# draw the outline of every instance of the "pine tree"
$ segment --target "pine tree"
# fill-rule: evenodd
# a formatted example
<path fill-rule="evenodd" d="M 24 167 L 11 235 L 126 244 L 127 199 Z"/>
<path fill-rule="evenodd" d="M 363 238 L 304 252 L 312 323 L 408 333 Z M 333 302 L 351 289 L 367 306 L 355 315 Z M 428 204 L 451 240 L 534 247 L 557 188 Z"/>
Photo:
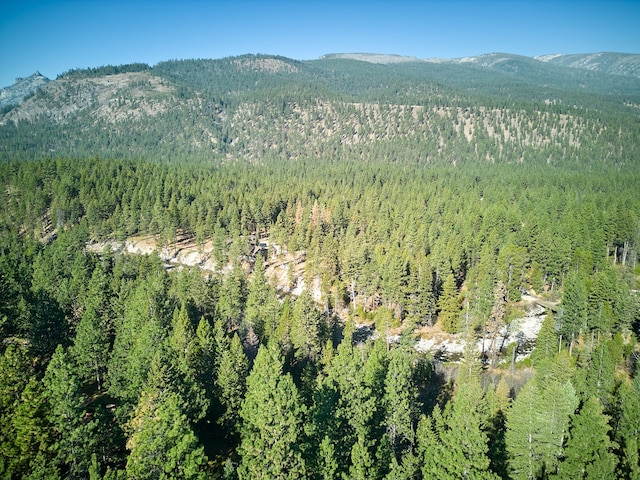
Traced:
<path fill-rule="evenodd" d="M 336 457 L 335 446 L 329 437 L 325 436 L 319 446 L 319 454 L 318 452 L 319 462 L 317 476 L 323 480 L 333 480 L 338 478 L 338 472 L 339 466 Z"/>
<path fill-rule="evenodd" d="M 179 310 L 175 308 L 172 319 L 171 333 L 168 339 L 168 346 L 174 353 L 178 359 L 180 366 L 183 370 L 187 370 L 193 364 L 195 353 L 195 344 L 193 327 L 187 311 L 186 305 L 183 303 Z"/>
<path fill-rule="evenodd" d="M 611 441 L 608 434 L 610 427 L 608 423 L 609 417 L 603 414 L 603 409 L 599 400 L 592 397 L 585 402 L 579 412 L 572 417 L 571 426 L 566 446 L 564 450 L 564 457 L 559 465 L 557 479 L 602 479 L 614 477 L 617 460 L 613 451 L 614 445 Z"/>
<path fill-rule="evenodd" d="M 629 383 L 623 382 L 620 387 L 618 392 L 620 405 L 620 411 L 615 439 L 620 446 L 621 453 L 619 477 L 635 480 L 640 480 L 640 374 L 636 373 L 635 378 Z"/>
<path fill-rule="evenodd" d="M 485 395 L 485 399 L 487 403 L 489 418 L 488 434 L 490 439 L 489 442 L 489 450 L 488 454 L 491 462 L 490 467 L 500 478 L 506 478 L 508 475 L 508 457 L 506 449 L 505 436 L 505 419 L 510 407 L 510 389 L 504 376 L 502 376 L 495 391 L 490 384 Z"/>
<path fill-rule="evenodd" d="M 305 290 L 296 300 L 293 309 L 291 323 L 291 341 L 295 351 L 295 355 L 299 358 L 308 358 L 314 360 L 318 357 L 323 345 L 323 336 L 321 319 L 321 315 L 317 310 L 314 300 L 309 291 Z"/>
<path fill-rule="evenodd" d="M 103 379 L 106 372 L 109 350 L 109 338 L 103 321 L 99 316 L 93 306 L 87 306 L 76 329 L 76 333 L 72 350 L 74 358 L 78 366 L 83 379 L 86 380 L 92 377 L 95 379 L 98 391 L 102 390 Z"/>
<path fill-rule="evenodd" d="M 143 479 L 170 479 L 174 478 L 195 479 L 207 478 L 206 471 L 207 459 L 197 438 L 191 429 L 188 419 L 181 411 L 181 400 L 178 395 L 172 392 L 158 393 L 149 393 L 144 391 L 127 428 L 131 431 L 126 447 L 130 450 L 126 468 L 128 478 Z"/>
<path fill-rule="evenodd" d="M 410 273 L 407 283 L 405 298 L 406 309 L 409 317 L 416 323 L 422 325 L 426 324 L 428 325 L 432 324 L 435 311 L 435 300 L 433 292 L 433 274 L 429 265 L 425 261 L 417 265 L 411 264 Z"/>
<path fill-rule="evenodd" d="M 422 471 L 424 478 L 452 479 L 463 478 L 496 479 L 496 475 L 489 469 L 490 461 L 488 455 L 488 437 L 485 430 L 487 418 L 482 397 L 482 391 L 478 382 L 465 382 L 459 386 L 454 398 L 448 403 L 443 413 L 438 406 L 433 411 L 431 419 L 422 418 L 418 436 L 419 450 L 423 464 Z"/>
<path fill-rule="evenodd" d="M 126 401 L 129 407 L 133 407 L 137 402 L 139 396 L 145 385 L 150 367 L 158 346 L 163 344 L 166 332 L 156 296 L 157 292 L 155 286 L 148 281 L 139 284 L 127 299 L 125 307 L 124 317 L 116 323 L 114 344 L 108 366 L 109 376 L 109 392 L 113 395 Z"/>
<path fill-rule="evenodd" d="M 79 380 L 73 369 L 73 364 L 70 354 L 59 344 L 48 366 L 43 380 L 45 387 L 45 392 L 50 408 L 51 419 L 57 433 L 55 449 L 58 453 L 58 461 L 60 465 L 66 465 L 69 469 L 71 478 L 78 478 L 89 469 L 91 453 L 97 449 L 97 440 L 92 433 L 96 425 L 94 422 L 85 423 L 83 417 L 85 412 L 83 406 L 84 401 Z"/>
<path fill-rule="evenodd" d="M 548 313 L 545 317 L 538 335 L 536 339 L 535 349 L 532 351 L 531 356 L 532 361 L 536 364 L 542 360 L 551 358 L 558 352 L 558 337 L 555 324 L 555 319 L 552 313 Z"/>
<path fill-rule="evenodd" d="M 371 441 L 365 438 L 361 435 L 358 435 L 356 443 L 353 446 L 351 450 L 351 465 L 350 463 L 348 478 L 355 480 L 367 480 L 371 478 L 376 478 L 375 471 L 375 460 L 371 454 L 370 449 Z"/>
<path fill-rule="evenodd" d="M 252 278 L 248 288 L 245 313 L 245 320 L 253 329 L 259 338 L 263 338 L 266 329 L 265 328 L 266 321 L 265 316 L 271 314 L 266 307 L 269 305 L 270 295 L 270 288 L 265 275 L 264 261 L 262 255 L 258 254 L 256 257 Z"/>
<path fill-rule="evenodd" d="M 244 273 L 240 265 L 234 262 L 233 270 L 227 276 L 221 288 L 218 302 L 216 306 L 219 316 L 232 328 L 238 328 L 243 318 L 246 296 L 245 290 L 246 288 L 246 281 Z"/>
<path fill-rule="evenodd" d="M 72 353 L 78 368 L 80 378 L 84 381 L 95 379 L 99 392 L 102 388 L 103 379 L 106 372 L 110 343 L 108 331 L 107 309 L 108 301 L 108 276 L 99 264 L 94 270 L 87 287 L 84 303 L 84 310 L 77 326 Z"/>
<path fill-rule="evenodd" d="M 30 473 L 22 478 L 25 480 L 58 480 L 61 478 L 60 471 L 57 465 L 49 459 L 45 452 L 38 452 L 30 463 Z"/>
<path fill-rule="evenodd" d="M 296 387 L 290 375 L 282 373 L 283 361 L 277 345 L 260 346 L 253 368 L 247 379 L 247 392 L 240 413 L 242 421 L 241 432 L 241 442 L 238 448 L 240 463 L 238 470 L 240 480 L 253 479 L 289 478 L 294 479 L 306 477 L 306 468 L 301 451 L 303 439 L 302 426 L 306 409 L 300 398 Z"/>
<path fill-rule="evenodd" d="M 20 405 L 21 398 L 34 373 L 32 362 L 25 348 L 15 344 L 9 344 L 0 358 L 0 475 L 9 477 L 22 466 L 17 465 L 20 455 L 20 449 L 17 445 L 16 440 L 17 433 L 13 420 L 16 416 L 16 412 Z"/>
<path fill-rule="evenodd" d="M 418 394 L 417 389 L 413 383 L 413 371 L 411 365 L 411 354 L 404 349 L 395 347 L 390 353 L 390 359 L 385 380 L 385 392 L 384 399 L 386 432 L 394 452 L 398 457 L 404 448 L 411 448 L 414 443 L 414 424 L 417 418 L 418 405 L 417 400 Z"/>
<path fill-rule="evenodd" d="M 562 335 L 571 342 L 580 331 L 584 331 L 587 326 L 587 293 L 585 285 L 585 279 L 583 275 L 575 272 L 571 272 L 567 276 L 564 282 L 564 292 L 562 301 L 563 313 L 561 328 Z"/>
<path fill-rule="evenodd" d="M 234 334 L 228 347 L 219 352 L 218 369 L 216 373 L 216 385 L 217 397 L 224 411 L 218 421 L 223 426 L 230 432 L 236 432 L 238 428 L 239 424 L 240 411 L 246 388 L 246 380 L 248 373 L 248 360 L 244 352 L 238 335 Z"/>
<path fill-rule="evenodd" d="M 34 376 L 30 378 L 29 382 L 22 392 L 20 401 L 17 405 L 14 412 L 10 418 L 5 421 L 13 427 L 14 436 L 13 445 L 2 444 L 3 456 L 9 467 L 9 471 L 13 470 L 16 474 L 23 476 L 28 470 L 30 462 L 38 455 L 44 455 L 50 463 L 54 463 L 50 452 L 53 427 L 49 419 L 49 405 L 44 395 L 42 382 Z M 11 447 L 15 447 L 14 451 Z"/>
<path fill-rule="evenodd" d="M 450 273 L 446 275 L 442 288 L 442 292 L 438 300 L 439 313 L 438 318 L 444 330 L 450 333 L 456 333 L 460 327 L 459 325 L 460 307 L 458 300 L 458 293 L 453 274 Z"/>
<path fill-rule="evenodd" d="M 217 354 L 213 328 L 208 320 L 202 317 L 198 324 L 194 341 L 193 360 L 194 369 L 199 383 L 204 389 L 206 397 L 210 403 L 213 399 L 215 387 L 216 371 L 215 363 Z"/>
<path fill-rule="evenodd" d="M 571 360 L 566 353 L 562 353 L 553 360 L 539 366 L 535 377 L 526 384 L 515 399 L 506 419 L 506 443 L 510 458 L 511 476 L 516 479 L 524 479 L 535 478 L 543 473 L 552 474 L 556 472 L 558 462 L 563 452 L 564 443 L 567 437 L 570 418 L 578 406 L 578 398 L 575 389 L 569 380 L 573 370 Z"/>
<path fill-rule="evenodd" d="M 537 387 L 533 381 L 529 381 L 519 393 L 507 417 L 506 425 L 507 429 L 506 436 L 507 449 L 509 454 L 509 463 L 512 479 L 537 479 L 543 469 L 540 463 L 540 455 L 537 449 L 536 435 L 538 418 L 542 413 L 537 402 L 539 394 Z"/>
<path fill-rule="evenodd" d="M 616 365 L 622 360 L 621 356 L 617 359 L 615 339 L 609 340 L 603 340 L 598 343 L 593 350 L 590 355 L 588 366 L 582 372 L 585 377 L 584 389 L 581 393 L 585 402 L 589 397 L 594 397 L 599 399 L 601 403 L 607 407 L 611 404 L 612 395 L 616 385 L 615 376 Z"/>

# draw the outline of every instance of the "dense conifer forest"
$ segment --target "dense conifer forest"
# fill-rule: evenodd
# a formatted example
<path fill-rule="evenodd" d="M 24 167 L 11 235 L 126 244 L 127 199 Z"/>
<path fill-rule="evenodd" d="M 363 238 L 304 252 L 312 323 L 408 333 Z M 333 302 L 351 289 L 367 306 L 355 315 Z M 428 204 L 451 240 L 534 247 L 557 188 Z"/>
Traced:
<path fill-rule="evenodd" d="M 0 479 L 308 478 L 313 479 L 493 479 L 640 478 L 640 371 L 640 281 L 640 80 L 550 65 L 542 68 L 532 60 L 508 55 L 498 68 L 411 62 L 388 66 L 329 56 L 309 63 L 268 56 L 247 56 L 216 60 L 168 61 L 152 67 L 140 64 L 68 72 L 0 117 Z M 532 352 L 522 355 L 520 342 L 494 346 L 514 319 L 525 316 L 531 295 L 547 306 Z M 449 359 L 416 348 L 417 340 L 439 336 L 465 345 L 461 358 Z M 187 244 L 200 254 L 200 265 L 170 264 L 162 254 Z M 117 246 L 132 238 L 151 239 L 156 251 L 145 256 Z"/>

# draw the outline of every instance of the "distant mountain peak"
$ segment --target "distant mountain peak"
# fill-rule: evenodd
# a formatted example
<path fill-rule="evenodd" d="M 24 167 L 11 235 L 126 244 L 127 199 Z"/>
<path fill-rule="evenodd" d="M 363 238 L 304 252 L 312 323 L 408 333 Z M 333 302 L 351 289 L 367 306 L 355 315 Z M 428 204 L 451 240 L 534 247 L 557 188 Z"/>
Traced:
<path fill-rule="evenodd" d="M 37 69 L 33 74 L 27 77 L 19 77 L 14 80 L 14 85 L 15 85 L 22 82 L 32 80 L 37 80 L 46 78 Z"/>
<path fill-rule="evenodd" d="M 360 53 L 334 53 L 330 54 L 322 55 L 321 59 L 349 59 L 367 62 L 377 64 L 387 64 L 422 61 L 414 56 L 405 56 L 393 54 Z"/>
<path fill-rule="evenodd" d="M 12 105 L 16 105 L 20 103 L 27 97 L 33 94 L 42 86 L 49 82 L 48 78 L 42 75 L 39 71 L 35 71 L 33 74 L 27 77 L 22 77 L 16 78 L 13 85 L 5 88 L 0 89 L 0 108 L 4 108 Z"/>

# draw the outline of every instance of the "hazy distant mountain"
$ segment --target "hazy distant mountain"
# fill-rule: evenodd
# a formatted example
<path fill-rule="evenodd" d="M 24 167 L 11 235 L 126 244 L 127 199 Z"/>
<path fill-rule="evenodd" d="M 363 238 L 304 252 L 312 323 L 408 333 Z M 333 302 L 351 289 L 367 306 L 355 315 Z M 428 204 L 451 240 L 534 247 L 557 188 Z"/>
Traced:
<path fill-rule="evenodd" d="M 12 86 L 0 89 L 0 109 L 13 105 L 19 104 L 26 97 L 35 93 L 37 89 L 49 82 L 49 80 L 37 71 L 29 77 L 23 78 L 17 78 Z"/>
<path fill-rule="evenodd" d="M 620 152 L 615 161 L 637 161 L 636 143 L 613 134 L 636 135 L 640 96 L 640 78 L 567 67 L 522 56 L 498 53 L 451 60 L 421 60 L 410 57 L 359 53 L 326 55 L 317 60 L 301 61 L 270 55 L 248 55 L 211 60 L 166 61 L 152 67 L 142 64 L 102 67 L 69 72 L 50 82 L 38 75 L 15 83 L 21 87 L 17 106 L 0 113 L 0 160 L 49 156 L 73 156 L 143 157 L 167 161 L 196 158 L 215 162 L 235 160 L 257 162 L 267 158 L 382 158 L 435 162 L 552 160 L 589 151 L 589 157 L 604 160 Z M 35 94 L 25 87 L 41 82 Z"/>
<path fill-rule="evenodd" d="M 629 76 L 640 78 L 640 54 L 631 54 L 603 52 L 591 54 L 557 54 L 545 55 L 534 57 L 536 60 L 562 66 L 589 70 L 609 74 Z"/>
<path fill-rule="evenodd" d="M 640 79 L 640 54 L 633 54 L 602 52 L 590 54 L 552 54 L 533 57 L 528 57 L 504 53 L 492 53 L 451 59 L 439 58 L 420 59 L 410 56 L 367 53 L 337 53 L 324 55 L 321 59 L 350 59 L 379 64 L 388 64 L 423 61 L 434 63 L 446 63 L 476 65 L 481 67 L 496 68 L 515 71 L 519 62 L 523 62 L 532 65 L 537 61 L 559 66 L 588 70 L 605 74 L 632 76 Z"/>
<path fill-rule="evenodd" d="M 389 64 L 420 61 L 417 57 L 396 55 L 392 54 L 358 53 L 335 53 L 333 54 L 327 54 L 322 56 L 321 59 L 349 59 L 362 61 L 379 64 Z"/>

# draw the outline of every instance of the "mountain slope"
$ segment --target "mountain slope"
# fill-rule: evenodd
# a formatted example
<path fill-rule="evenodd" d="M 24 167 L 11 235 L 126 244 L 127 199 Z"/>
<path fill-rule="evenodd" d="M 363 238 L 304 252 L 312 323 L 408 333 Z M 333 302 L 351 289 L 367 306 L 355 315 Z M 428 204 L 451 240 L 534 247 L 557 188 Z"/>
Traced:
<path fill-rule="evenodd" d="M 276 56 L 250 55 L 213 60 L 164 61 L 152 68 L 145 65 L 100 68 L 70 72 L 43 86 L 38 93 L 0 116 L 0 160 L 25 159 L 46 156 L 85 156 L 140 157 L 164 161 L 188 160 L 261 162 L 273 158 L 298 159 L 349 159 L 428 163 L 505 162 L 510 163 L 531 162 L 589 164 L 605 161 L 621 164 L 637 163 L 638 106 L 640 102 L 640 79 L 574 69 L 507 54 L 492 54 L 447 62 L 429 62 L 390 56 L 334 54 L 312 61 L 299 61 Z"/>
<path fill-rule="evenodd" d="M 627 76 L 640 78 L 640 54 L 629 54 L 605 52 L 590 54 L 556 54 L 539 56 L 534 58 L 540 61 L 571 68 L 583 69 L 607 74 Z"/>

